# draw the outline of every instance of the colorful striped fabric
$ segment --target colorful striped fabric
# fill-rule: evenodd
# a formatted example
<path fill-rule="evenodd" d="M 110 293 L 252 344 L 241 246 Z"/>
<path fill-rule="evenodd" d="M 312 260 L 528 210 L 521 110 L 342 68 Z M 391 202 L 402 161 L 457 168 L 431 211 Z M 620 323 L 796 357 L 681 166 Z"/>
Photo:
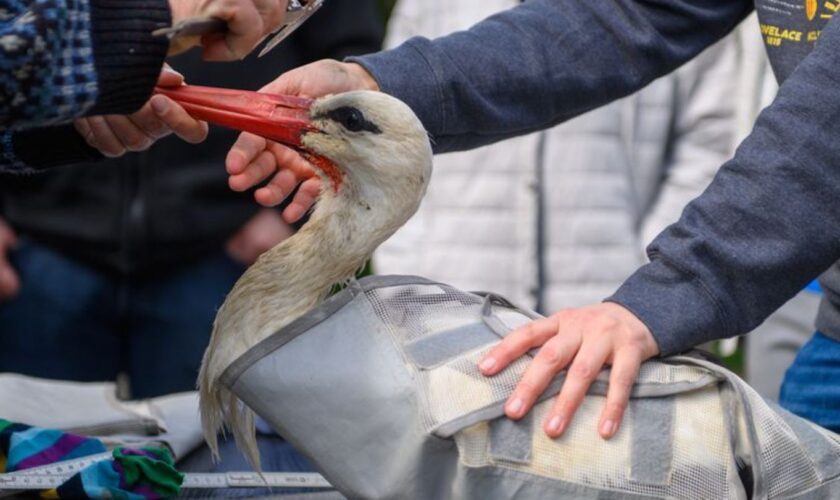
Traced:
<path fill-rule="evenodd" d="M 183 476 L 174 467 L 174 461 L 168 449 L 150 448 L 136 449 L 118 448 L 113 453 L 113 459 L 98 462 L 82 470 L 56 489 L 41 492 L 42 498 L 100 498 L 137 500 L 172 497 L 179 494 Z M 96 439 L 66 433 L 58 430 L 37 428 L 0 419 L 0 473 L 12 472 L 78 458 L 107 451 L 102 442 Z"/>

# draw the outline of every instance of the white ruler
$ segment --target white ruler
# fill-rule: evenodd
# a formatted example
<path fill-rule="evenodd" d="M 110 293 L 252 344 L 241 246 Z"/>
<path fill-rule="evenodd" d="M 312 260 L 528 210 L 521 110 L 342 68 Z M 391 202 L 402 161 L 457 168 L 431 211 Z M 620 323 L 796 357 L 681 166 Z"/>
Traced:
<path fill-rule="evenodd" d="M 261 475 L 255 472 L 228 472 L 226 473 L 186 473 L 181 487 L 185 489 L 251 488 L 333 488 L 322 475 L 315 473 L 266 472 Z M 112 453 L 102 453 L 81 458 L 10 473 L 0 474 L 0 495 L 5 491 L 39 490 L 56 488 L 82 469 L 94 463 L 112 458 Z"/>

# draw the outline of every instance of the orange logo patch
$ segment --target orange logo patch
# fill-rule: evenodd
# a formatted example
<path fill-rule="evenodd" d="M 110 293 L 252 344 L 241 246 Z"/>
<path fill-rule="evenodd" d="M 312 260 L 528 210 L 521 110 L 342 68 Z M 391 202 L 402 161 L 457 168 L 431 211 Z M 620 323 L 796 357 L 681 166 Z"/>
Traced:
<path fill-rule="evenodd" d="M 815 17 L 817 12 L 818 6 L 818 0 L 805 0 L 805 9 L 806 15 L 809 21 L 812 21 Z"/>

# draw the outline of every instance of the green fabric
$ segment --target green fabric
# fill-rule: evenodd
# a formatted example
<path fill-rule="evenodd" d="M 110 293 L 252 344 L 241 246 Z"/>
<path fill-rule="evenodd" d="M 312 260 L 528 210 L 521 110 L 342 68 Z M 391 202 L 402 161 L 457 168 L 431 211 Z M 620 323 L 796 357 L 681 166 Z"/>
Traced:
<path fill-rule="evenodd" d="M 139 483 L 147 484 L 164 497 L 177 496 L 180 492 L 180 487 L 183 481 L 184 475 L 176 470 L 174 466 L 174 460 L 169 450 L 156 448 L 142 448 L 143 455 L 136 454 L 138 450 L 132 450 L 128 452 L 123 448 L 116 448 L 113 453 L 114 459 L 122 466 L 124 481 L 130 486 L 134 486 Z"/>

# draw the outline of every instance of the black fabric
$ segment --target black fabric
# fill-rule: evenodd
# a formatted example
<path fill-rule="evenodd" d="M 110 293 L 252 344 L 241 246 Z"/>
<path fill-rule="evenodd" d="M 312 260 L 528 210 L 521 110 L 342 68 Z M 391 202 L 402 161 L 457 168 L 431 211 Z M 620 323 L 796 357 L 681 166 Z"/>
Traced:
<path fill-rule="evenodd" d="M 156 80 L 169 46 L 168 40 L 164 37 L 156 37 L 151 34 L 155 29 L 172 24 L 167 0 L 92 0 L 90 4 L 93 43 L 99 95 L 96 105 L 88 114 L 115 113 L 127 113 L 139 109 L 148 98 Z"/>
<path fill-rule="evenodd" d="M 146 152 L 127 155 L 119 159 L 52 169 L 33 175 L 0 177 L 0 212 L 18 232 L 99 268 L 129 276 L 167 272 L 185 261 L 198 258 L 216 250 L 259 209 L 250 193 L 234 193 L 228 188 L 224 162 L 228 149 L 237 137 L 237 132 L 211 127 L 210 138 L 200 146 L 188 144 L 173 137 L 163 139 Z M 289 69 L 325 57 L 343 58 L 349 54 L 374 51 L 380 47 L 384 29 L 375 0 L 331 0 L 294 34 L 262 59 L 253 54 L 241 62 L 215 64 L 203 63 L 197 50 L 169 60 L 173 67 L 183 73 L 191 84 L 256 90 Z M 46 149 L 58 149 L 55 143 L 44 141 L 40 148 L 48 156 Z"/>
<path fill-rule="evenodd" d="M 71 162 L 94 161 L 103 158 L 101 153 L 87 144 L 72 125 L 62 125 L 54 127 L 27 130 L 16 133 L 13 137 L 13 147 L 20 159 L 29 165 L 38 168 L 46 168 Z"/>

